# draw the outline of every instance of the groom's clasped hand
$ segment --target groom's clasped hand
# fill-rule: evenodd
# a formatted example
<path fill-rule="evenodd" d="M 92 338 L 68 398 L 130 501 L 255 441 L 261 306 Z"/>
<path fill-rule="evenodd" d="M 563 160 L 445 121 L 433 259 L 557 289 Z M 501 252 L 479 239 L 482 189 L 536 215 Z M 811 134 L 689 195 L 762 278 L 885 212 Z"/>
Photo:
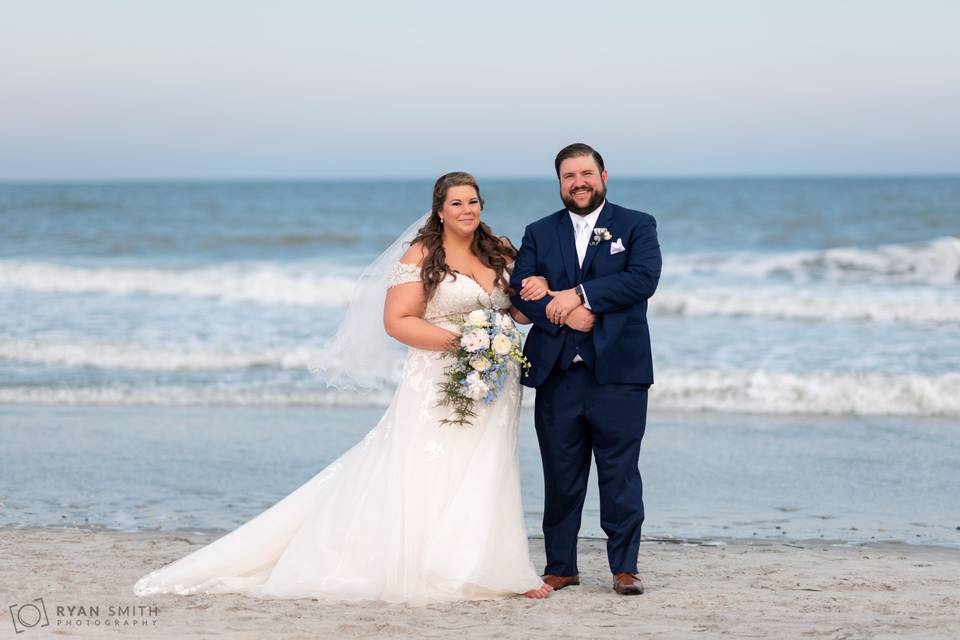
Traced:
<path fill-rule="evenodd" d="M 522 280 L 522 286 L 519 296 L 526 301 L 537 301 L 547 296 L 554 297 L 546 308 L 547 318 L 555 324 L 564 324 L 577 331 L 588 332 L 593 328 L 595 317 L 593 313 L 583 305 L 576 293 L 573 289 L 565 291 L 554 291 L 550 289 L 548 281 L 542 276 L 530 276 Z M 562 306 L 565 302 L 569 306 L 565 313 Z"/>

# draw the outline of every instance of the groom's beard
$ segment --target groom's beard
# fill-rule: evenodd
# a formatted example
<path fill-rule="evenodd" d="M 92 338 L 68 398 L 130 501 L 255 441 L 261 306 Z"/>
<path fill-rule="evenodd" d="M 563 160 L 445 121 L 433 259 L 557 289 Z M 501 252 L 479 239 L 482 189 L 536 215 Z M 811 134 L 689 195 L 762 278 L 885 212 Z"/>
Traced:
<path fill-rule="evenodd" d="M 594 190 L 590 199 L 587 205 L 583 207 L 577 206 L 571 195 L 569 198 L 561 196 L 563 202 L 568 210 L 573 213 L 582 216 L 587 215 L 599 207 L 604 200 L 606 195 L 606 191 L 605 186 L 598 191 Z"/>

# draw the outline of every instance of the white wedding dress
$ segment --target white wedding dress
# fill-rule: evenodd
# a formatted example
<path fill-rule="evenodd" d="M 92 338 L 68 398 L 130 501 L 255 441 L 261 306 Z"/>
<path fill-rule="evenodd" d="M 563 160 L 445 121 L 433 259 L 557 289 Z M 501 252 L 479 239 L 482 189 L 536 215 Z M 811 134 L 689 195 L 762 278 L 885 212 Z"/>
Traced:
<path fill-rule="evenodd" d="M 264 598 L 310 598 L 345 600 L 375 600 L 421 604 L 444 601 L 501 598 L 541 587 L 541 581 L 529 557 L 518 473 L 517 431 L 521 394 L 517 371 L 513 371 L 501 395 L 489 406 L 477 403 L 477 416 L 469 426 L 443 425 L 440 421 L 451 414 L 449 408 L 437 407 L 438 389 L 450 357 L 438 352 L 410 349 L 393 400 L 378 424 L 360 442 L 296 490 L 259 515 L 205 547 L 141 578 L 133 588 L 137 597 L 156 594 L 241 593 Z M 453 330 L 452 318 L 482 307 L 506 310 L 510 299 L 501 289 L 489 294 L 471 277 L 451 275 L 439 285 L 423 316 L 428 322 Z M 391 286 L 419 280 L 419 266 L 396 263 L 390 279 Z"/>

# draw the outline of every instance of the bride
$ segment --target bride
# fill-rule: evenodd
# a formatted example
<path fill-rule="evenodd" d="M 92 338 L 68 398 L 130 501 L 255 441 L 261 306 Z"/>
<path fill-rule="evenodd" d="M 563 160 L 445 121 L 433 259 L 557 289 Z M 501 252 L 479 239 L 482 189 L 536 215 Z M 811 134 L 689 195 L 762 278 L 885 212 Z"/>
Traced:
<path fill-rule="evenodd" d="M 510 306 L 508 282 L 515 250 L 479 220 L 483 203 L 476 180 L 465 172 L 442 175 L 435 184 L 432 211 L 410 228 L 360 279 L 370 281 L 367 298 L 382 306 L 382 326 L 375 331 L 359 330 L 367 314 L 355 298 L 334 343 L 332 357 L 359 377 L 363 368 L 386 364 L 371 359 L 388 335 L 409 346 L 399 385 L 385 414 L 363 440 L 296 490 L 259 515 L 205 547 L 141 578 L 134 586 L 134 594 L 242 593 L 265 598 L 324 598 L 340 600 L 375 600 L 421 604 L 444 601 L 494 599 L 520 594 L 539 599 L 551 594 L 531 564 L 522 510 L 517 455 L 517 429 L 522 391 L 514 367 L 500 396 L 490 405 L 477 403 L 472 424 L 461 426 L 441 424 L 451 411 L 438 405 L 440 383 L 444 380 L 451 342 L 457 337 L 455 319 L 479 308 L 495 309 L 525 324 L 529 320 Z"/>

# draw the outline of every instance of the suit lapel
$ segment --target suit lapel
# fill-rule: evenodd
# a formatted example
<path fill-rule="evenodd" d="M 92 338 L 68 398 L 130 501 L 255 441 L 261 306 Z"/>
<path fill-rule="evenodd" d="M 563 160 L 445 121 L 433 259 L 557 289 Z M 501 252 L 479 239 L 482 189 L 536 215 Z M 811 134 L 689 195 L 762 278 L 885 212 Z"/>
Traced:
<path fill-rule="evenodd" d="M 593 233 L 591 235 L 591 240 L 588 245 L 583 264 L 580 270 L 581 274 L 586 274 L 594 258 L 601 247 L 606 247 L 610 244 L 607 242 L 602 242 L 596 245 L 592 244 Z M 609 231 L 613 215 L 612 204 L 608 200 L 602 209 L 595 225 L 594 229 L 606 227 Z"/>
<path fill-rule="evenodd" d="M 575 242 L 573 225 L 568 212 L 564 210 L 560 212 L 559 223 L 557 227 L 558 237 L 565 271 L 571 286 L 578 282 L 578 262 Z"/>

